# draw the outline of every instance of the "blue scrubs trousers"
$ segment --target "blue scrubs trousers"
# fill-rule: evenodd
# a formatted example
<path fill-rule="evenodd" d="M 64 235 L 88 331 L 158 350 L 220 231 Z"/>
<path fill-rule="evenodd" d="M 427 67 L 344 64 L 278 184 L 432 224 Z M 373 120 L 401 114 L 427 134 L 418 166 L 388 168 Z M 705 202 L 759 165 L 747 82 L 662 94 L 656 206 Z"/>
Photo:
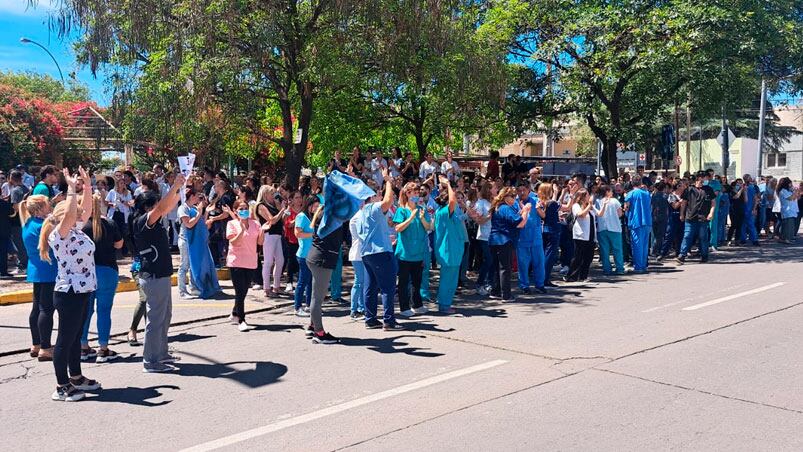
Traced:
<path fill-rule="evenodd" d="M 651 226 L 642 226 L 629 229 L 631 239 L 632 257 L 634 270 L 638 272 L 642 272 L 647 270 L 648 258 L 650 241 L 649 240 L 649 235 L 651 230 Z"/>
<path fill-rule="evenodd" d="M 524 289 L 528 289 L 530 284 L 529 279 L 530 268 L 533 268 L 534 283 L 536 288 L 544 288 L 545 278 L 545 259 L 543 245 L 540 240 L 535 242 L 527 244 L 519 243 L 516 251 L 518 271 L 518 280 L 519 288 Z"/>
<path fill-rule="evenodd" d="M 442 266 L 440 268 L 440 278 L 437 296 L 437 300 L 439 311 L 446 311 L 451 307 L 453 299 L 455 295 L 457 287 L 460 270 L 460 266 Z"/>

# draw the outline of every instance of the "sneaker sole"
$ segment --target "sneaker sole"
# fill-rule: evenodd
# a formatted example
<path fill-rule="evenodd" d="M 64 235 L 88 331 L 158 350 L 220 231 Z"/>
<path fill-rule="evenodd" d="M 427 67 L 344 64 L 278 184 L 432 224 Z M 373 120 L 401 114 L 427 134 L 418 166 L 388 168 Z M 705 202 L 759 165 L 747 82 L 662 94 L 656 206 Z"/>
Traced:
<path fill-rule="evenodd" d="M 75 402 L 79 401 L 85 398 L 85 394 L 83 394 L 79 396 L 74 396 L 70 397 L 62 398 L 58 396 L 53 396 L 50 398 L 54 401 Z"/>
<path fill-rule="evenodd" d="M 172 367 L 168 369 L 143 369 L 143 373 L 168 373 L 172 372 L 176 370 L 176 368 Z"/>
<path fill-rule="evenodd" d="M 379 329 L 383 327 L 380 323 L 379 325 L 366 325 L 365 328 L 368 329 Z"/>
<path fill-rule="evenodd" d="M 78 389 L 82 391 L 94 391 L 101 390 L 102 386 L 99 384 L 95 386 L 75 386 L 77 390 Z"/>
<path fill-rule="evenodd" d="M 105 363 L 113 361 L 119 358 L 119 355 L 116 355 L 112 357 L 106 357 L 104 358 L 98 357 L 95 362 L 98 363 Z"/>
<path fill-rule="evenodd" d="M 317 344 L 330 345 L 339 343 L 339 341 L 323 340 L 317 339 L 313 339 L 312 342 L 313 343 Z"/>

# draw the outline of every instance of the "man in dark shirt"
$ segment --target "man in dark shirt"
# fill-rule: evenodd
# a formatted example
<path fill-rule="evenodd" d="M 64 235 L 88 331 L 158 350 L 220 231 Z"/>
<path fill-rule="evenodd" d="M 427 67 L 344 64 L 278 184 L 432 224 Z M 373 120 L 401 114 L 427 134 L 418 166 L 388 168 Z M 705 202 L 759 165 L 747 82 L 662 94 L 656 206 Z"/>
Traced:
<path fill-rule="evenodd" d="M 172 313 L 171 277 L 173 271 L 169 240 L 161 219 L 174 209 L 179 200 L 179 191 L 184 188 L 185 178 L 179 173 L 170 189 L 160 201 L 158 192 L 148 191 L 141 194 L 141 204 L 146 213 L 139 216 L 133 222 L 134 241 L 141 266 L 138 277 L 140 286 L 144 294 L 147 307 L 144 350 L 143 354 L 144 372 L 168 372 L 176 369 L 168 364 L 177 360 L 168 353 L 168 334 Z"/>
<path fill-rule="evenodd" d="M 689 250 L 695 241 L 699 239 L 699 247 L 701 259 L 703 263 L 708 261 L 709 234 L 710 222 L 713 217 L 716 201 L 716 194 L 710 187 L 703 184 L 706 177 L 705 171 L 698 171 L 694 185 L 687 188 L 681 197 L 683 203 L 681 207 L 680 219 L 685 222 L 684 236 L 677 262 L 684 263 Z"/>

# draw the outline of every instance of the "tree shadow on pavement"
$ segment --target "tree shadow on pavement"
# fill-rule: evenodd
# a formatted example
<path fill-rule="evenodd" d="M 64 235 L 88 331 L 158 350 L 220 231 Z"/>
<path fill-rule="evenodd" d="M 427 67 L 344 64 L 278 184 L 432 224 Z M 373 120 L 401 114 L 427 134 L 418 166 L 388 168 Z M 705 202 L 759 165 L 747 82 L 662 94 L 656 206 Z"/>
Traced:
<path fill-rule="evenodd" d="M 341 337 L 341 344 L 348 346 L 364 347 L 370 350 L 385 354 L 401 353 L 413 356 L 432 358 L 445 355 L 442 353 L 424 351 L 429 348 L 409 347 L 407 342 L 396 342 L 401 339 L 406 338 L 424 338 L 427 336 L 413 335 L 400 335 L 400 336 L 381 338 L 357 338 Z"/>
<path fill-rule="evenodd" d="M 166 389 L 175 390 L 180 390 L 180 387 L 173 385 L 159 385 L 145 388 L 132 387 L 120 388 L 110 388 L 101 390 L 96 397 L 88 397 L 84 400 L 94 402 L 106 402 L 121 403 L 147 407 L 156 407 L 165 405 L 171 402 L 171 400 L 151 401 L 160 397 L 164 394 L 160 390 Z"/>
<path fill-rule="evenodd" d="M 414 320 L 404 321 L 402 324 L 405 330 L 417 332 L 418 331 L 439 332 L 443 333 L 456 331 L 451 327 L 447 329 L 440 328 L 437 324 L 433 324 L 431 320 L 424 320 L 420 318 Z"/>
<path fill-rule="evenodd" d="M 266 361 L 238 361 L 226 363 L 192 363 L 180 362 L 175 364 L 179 369 L 178 374 L 182 376 L 197 377 L 203 377 L 213 379 L 227 379 L 251 388 L 257 388 L 277 382 L 287 371 L 287 367 L 282 364 Z M 235 366 L 243 364 L 253 365 L 246 369 L 237 369 Z"/>
<path fill-rule="evenodd" d="M 201 335 L 190 333 L 181 333 L 170 337 L 169 338 L 168 342 L 186 343 L 211 338 L 218 337 L 215 335 Z"/>
<path fill-rule="evenodd" d="M 710 254 L 709 264 L 739 264 L 762 263 L 798 263 L 803 262 L 803 238 L 799 238 L 790 245 L 781 244 L 773 241 L 761 240 L 762 247 L 745 246 L 733 247 L 722 247 L 719 252 Z"/>
<path fill-rule="evenodd" d="M 260 331 L 283 332 L 289 332 L 293 330 L 299 330 L 304 328 L 300 325 L 296 324 L 263 324 L 261 325 L 253 325 L 255 331 Z"/>

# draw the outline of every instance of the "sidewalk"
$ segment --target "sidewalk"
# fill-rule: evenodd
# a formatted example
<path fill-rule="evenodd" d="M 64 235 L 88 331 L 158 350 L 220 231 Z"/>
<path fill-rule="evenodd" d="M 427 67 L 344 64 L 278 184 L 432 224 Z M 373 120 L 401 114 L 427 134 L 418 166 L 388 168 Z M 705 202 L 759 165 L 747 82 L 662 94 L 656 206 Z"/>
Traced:
<path fill-rule="evenodd" d="M 8 280 L 0 280 L 0 306 L 13 304 L 28 303 L 32 303 L 32 284 L 25 281 L 26 276 L 23 274 Z M 118 261 L 119 275 L 119 282 L 116 293 L 132 292 L 137 290 L 136 283 L 132 280 L 130 271 L 131 263 L 131 258 L 125 258 Z M 218 279 L 222 281 L 230 279 L 228 269 L 220 269 L 218 272 Z M 181 257 L 177 254 L 172 255 L 173 267 L 177 270 Z M 172 278 L 172 285 L 176 287 L 177 283 L 176 273 Z"/>

